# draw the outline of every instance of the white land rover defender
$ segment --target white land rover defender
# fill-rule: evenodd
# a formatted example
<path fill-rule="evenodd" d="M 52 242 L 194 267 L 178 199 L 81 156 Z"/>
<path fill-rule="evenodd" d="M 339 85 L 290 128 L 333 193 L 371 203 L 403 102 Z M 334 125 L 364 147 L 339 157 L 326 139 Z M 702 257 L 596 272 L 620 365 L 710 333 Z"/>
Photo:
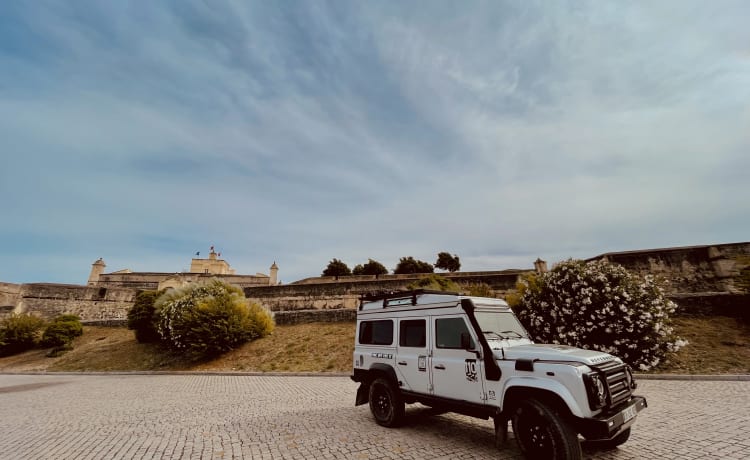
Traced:
<path fill-rule="evenodd" d="M 596 447 L 611 448 L 626 442 L 637 414 L 647 406 L 646 399 L 632 394 L 636 386 L 630 369 L 619 358 L 605 353 L 566 346 L 534 344 L 506 302 L 500 299 L 465 296 L 453 293 L 418 290 L 376 295 L 363 296 L 358 310 L 352 380 L 361 383 L 356 396 L 356 405 L 368 403 L 376 422 L 387 427 L 397 426 L 404 417 L 406 403 L 418 402 L 441 411 L 455 412 L 485 419 L 493 417 L 498 447 L 506 441 L 509 420 L 520 449 L 529 459 L 579 459 L 582 455 L 579 434 Z"/>

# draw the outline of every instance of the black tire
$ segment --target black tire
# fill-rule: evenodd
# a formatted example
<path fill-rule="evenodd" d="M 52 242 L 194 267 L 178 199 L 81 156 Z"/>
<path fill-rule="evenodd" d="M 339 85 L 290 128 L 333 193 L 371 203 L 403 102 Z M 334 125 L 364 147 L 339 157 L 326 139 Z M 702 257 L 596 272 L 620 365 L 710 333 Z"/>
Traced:
<path fill-rule="evenodd" d="M 587 449 L 589 448 L 597 450 L 609 450 L 614 449 L 628 441 L 631 433 L 631 428 L 629 427 L 613 438 L 608 440 L 600 440 L 586 441 L 584 445 Z"/>
<path fill-rule="evenodd" d="M 521 403 L 514 413 L 512 420 L 513 431 L 519 447 L 525 458 L 530 459 L 565 460 L 578 460 L 582 458 L 582 449 L 576 433 L 559 413 L 549 406 L 537 400 L 531 399 Z"/>
<path fill-rule="evenodd" d="M 403 421 L 405 409 L 405 405 L 398 390 L 393 386 L 389 380 L 383 378 L 379 378 L 370 383 L 369 396 L 369 403 L 371 412 L 379 425 L 387 427 L 396 427 Z"/>

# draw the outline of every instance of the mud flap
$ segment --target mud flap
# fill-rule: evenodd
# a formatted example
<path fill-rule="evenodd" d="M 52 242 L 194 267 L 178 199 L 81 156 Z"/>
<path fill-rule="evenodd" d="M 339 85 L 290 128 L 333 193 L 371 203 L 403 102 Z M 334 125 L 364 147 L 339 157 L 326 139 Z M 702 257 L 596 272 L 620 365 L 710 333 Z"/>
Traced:
<path fill-rule="evenodd" d="M 369 402 L 369 382 L 362 382 L 358 388 L 356 397 L 355 406 L 358 406 Z"/>

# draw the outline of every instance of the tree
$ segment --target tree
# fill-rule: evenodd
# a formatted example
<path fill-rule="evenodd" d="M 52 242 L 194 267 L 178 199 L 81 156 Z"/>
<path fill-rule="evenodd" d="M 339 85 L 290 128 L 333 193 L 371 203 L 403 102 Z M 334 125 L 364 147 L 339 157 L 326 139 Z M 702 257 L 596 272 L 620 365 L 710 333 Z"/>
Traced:
<path fill-rule="evenodd" d="M 446 270 L 450 272 L 455 272 L 459 270 L 461 266 L 459 258 L 456 254 L 452 255 L 447 252 L 439 252 L 437 260 L 435 264 L 435 268 Z"/>
<path fill-rule="evenodd" d="M 657 366 L 665 357 L 667 352 L 674 352 L 687 343 L 675 335 L 669 316 L 677 306 L 666 297 L 663 289 L 652 275 L 641 276 L 631 273 L 621 266 L 603 260 L 588 262 L 577 260 L 568 260 L 557 265 L 550 271 L 540 275 L 530 274 L 518 285 L 520 295 L 508 298 L 521 321 L 537 342 L 560 344 L 589 348 L 616 355 L 635 368 L 645 371 Z"/>
<path fill-rule="evenodd" d="M 157 298 L 164 292 L 160 291 L 141 291 L 136 295 L 136 299 L 132 308 L 128 311 L 127 318 L 127 323 L 128 329 L 134 330 L 136 340 L 143 343 L 152 342 L 156 342 L 161 338 L 156 330 L 155 305 Z"/>
<path fill-rule="evenodd" d="M 359 264 L 354 267 L 352 274 L 357 275 L 378 275 L 387 274 L 388 272 L 387 268 L 379 262 L 369 258 L 367 263 L 363 265 Z"/>
<path fill-rule="evenodd" d="M 328 265 L 324 271 L 323 270 L 322 276 L 344 276 L 351 275 L 351 271 L 347 265 L 347 264 L 338 259 L 334 258 Z"/>
<path fill-rule="evenodd" d="M 394 270 L 394 274 L 403 274 L 426 273 L 433 273 L 434 269 L 432 265 L 426 262 L 419 260 L 414 259 L 411 255 L 408 257 L 402 257 Z"/>

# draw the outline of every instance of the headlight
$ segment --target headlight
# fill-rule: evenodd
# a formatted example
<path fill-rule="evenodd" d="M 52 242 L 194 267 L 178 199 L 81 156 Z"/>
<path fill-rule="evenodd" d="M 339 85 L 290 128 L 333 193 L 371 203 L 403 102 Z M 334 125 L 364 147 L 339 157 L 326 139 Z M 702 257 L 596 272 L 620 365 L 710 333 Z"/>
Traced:
<path fill-rule="evenodd" d="M 590 406 L 593 411 L 606 405 L 607 401 L 607 388 L 603 376 L 597 373 L 584 374 L 584 377 L 586 383 Z"/>

